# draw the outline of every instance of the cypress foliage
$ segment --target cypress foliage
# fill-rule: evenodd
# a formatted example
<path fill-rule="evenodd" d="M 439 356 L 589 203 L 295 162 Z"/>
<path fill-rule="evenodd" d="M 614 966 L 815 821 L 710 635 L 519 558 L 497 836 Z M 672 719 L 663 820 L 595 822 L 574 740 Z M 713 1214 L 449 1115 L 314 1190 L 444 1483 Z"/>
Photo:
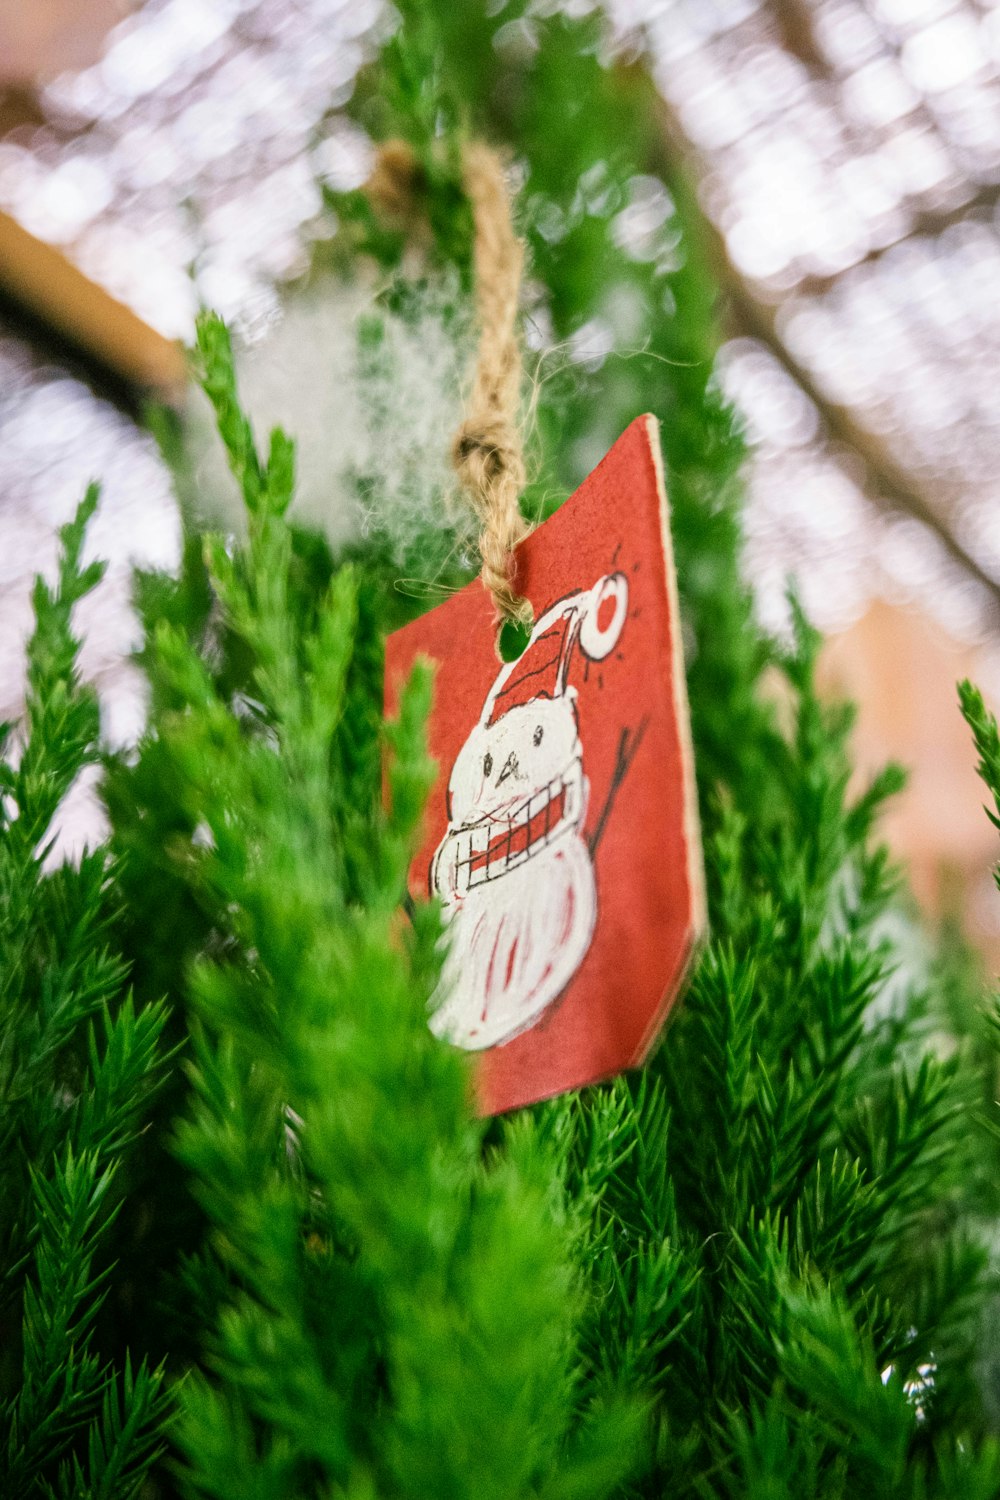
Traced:
<path fill-rule="evenodd" d="M 176 1143 L 208 1222 L 206 1277 L 227 1287 L 209 1330 L 209 1373 L 186 1384 L 179 1433 L 189 1493 L 222 1497 L 329 1493 L 462 1496 L 597 1495 L 625 1468 L 633 1423 L 625 1404 L 580 1393 L 574 1330 L 580 1294 L 544 1155 L 526 1148 L 483 1160 L 484 1125 L 470 1121 L 464 1061 L 435 1043 L 425 1023 L 428 988 L 437 972 L 438 913 L 427 907 L 400 923 L 408 866 L 432 769 L 422 738 L 431 682 L 426 669 L 413 675 L 389 739 L 389 812 L 382 811 L 370 748 L 339 734 L 357 695 L 351 656 L 359 624 L 355 578 L 341 569 L 303 622 L 296 621 L 291 589 L 292 533 L 283 516 L 292 494 L 292 449 L 277 431 L 262 463 L 237 403 L 225 330 L 206 318 L 198 336 L 208 391 L 248 508 L 249 542 L 232 556 L 217 540 L 207 549 L 214 594 L 255 665 L 241 711 L 219 691 L 196 648 L 166 622 L 155 631 L 153 671 L 168 683 L 178 703 L 158 728 L 194 832 L 185 856 L 186 876 L 210 913 L 221 954 L 200 956 L 191 972 L 193 1101 Z"/>
<path fill-rule="evenodd" d="M 536 393 L 537 475 L 524 506 L 544 514 L 641 409 L 661 417 L 674 520 L 709 886 L 711 939 L 661 1047 L 643 1072 L 485 1124 L 470 1115 L 467 1060 L 433 1039 L 424 1019 L 441 958 L 437 907 L 407 901 L 404 878 L 433 772 L 422 732 L 434 683 L 418 670 L 391 725 L 381 715 L 382 638 L 415 604 L 392 588 L 398 569 L 377 533 L 340 556 L 290 519 L 295 447 L 279 430 L 262 451 L 239 404 L 227 331 L 209 315 L 198 326 L 198 369 L 246 509 L 243 541 L 190 532 L 180 578 L 137 578 L 151 716 L 137 751 L 103 761 L 110 844 L 73 866 L 47 864 L 47 831 L 66 788 L 97 753 L 97 706 L 77 678 L 70 609 L 99 573 L 79 563 L 93 492 L 66 533 L 58 588 L 38 584 L 23 748 L 2 762 L 2 1111 L 4 1494 L 29 1496 L 342 1497 L 751 1497 L 992 1497 L 1000 1493 L 999 1407 L 988 1347 L 995 1290 L 997 1028 L 962 945 L 921 934 L 874 827 L 902 774 L 892 767 L 860 794 L 850 789 L 849 710 L 820 702 L 814 682 L 818 639 L 793 603 L 789 641 L 764 637 L 739 572 L 738 430 L 713 381 L 712 286 L 682 183 L 663 183 L 655 91 L 639 67 L 603 57 L 601 25 L 513 5 L 433 7 L 406 0 L 402 28 L 361 82 L 351 109 L 375 137 L 403 134 L 420 154 L 430 246 L 426 276 L 461 302 L 469 293 L 469 222 L 457 175 L 461 134 L 472 129 L 512 145 L 525 174 L 520 200 L 536 302 L 557 340 L 627 322 L 636 336 L 612 357 L 543 370 Z M 392 235 L 357 194 L 337 197 L 339 264 L 376 256 L 394 314 L 420 301 Z M 1000 737 L 973 689 L 962 697 L 1000 817 Z M 652 231 L 627 235 L 629 207 L 655 187 L 667 209 Z M 440 577 L 448 551 L 429 523 L 424 576 Z M 369 354 L 379 346 L 379 308 L 362 331 Z M 377 504 L 370 475 L 356 475 L 360 500 Z"/>
<path fill-rule="evenodd" d="M 107 896 L 114 869 L 106 849 L 85 853 L 77 866 L 45 864 L 52 851 L 51 827 L 60 802 L 83 768 L 97 759 L 98 709 L 94 693 L 78 679 L 71 609 L 101 579 L 102 564 L 80 564 L 85 528 L 98 503 L 98 490 L 92 485 L 72 522 L 62 529 L 58 580 L 54 591 L 39 577 L 34 589 L 35 629 L 28 647 L 28 694 L 20 746 L 8 725 L 0 731 L 0 991 L 2 1010 L 0 1150 L 0 1290 L 3 1326 L 0 1469 L 0 1492 L 12 1496 L 137 1496 L 148 1468 L 162 1450 L 168 1407 L 161 1369 L 133 1363 L 117 1338 L 112 1356 L 102 1346 L 114 1337 L 113 1279 L 109 1245 L 127 1186 L 129 1161 L 166 1062 L 160 1039 L 166 1017 L 161 1003 L 137 1010 L 125 988 L 126 969 L 113 944 Z"/>

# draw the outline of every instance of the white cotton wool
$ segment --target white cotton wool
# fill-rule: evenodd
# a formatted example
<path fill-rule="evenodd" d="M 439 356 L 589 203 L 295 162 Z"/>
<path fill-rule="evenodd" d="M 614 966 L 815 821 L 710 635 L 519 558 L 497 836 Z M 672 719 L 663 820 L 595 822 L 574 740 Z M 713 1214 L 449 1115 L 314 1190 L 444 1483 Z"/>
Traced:
<path fill-rule="evenodd" d="M 239 391 L 263 451 L 270 427 L 280 425 L 296 440 L 298 477 L 292 517 L 325 533 L 335 543 L 366 534 L 385 538 L 393 561 L 410 569 L 426 541 L 429 556 L 468 547 L 473 519 L 456 488 L 449 447 L 462 415 L 462 391 L 471 377 L 474 354 L 470 309 L 464 306 L 455 280 L 445 277 L 425 290 L 407 292 L 405 313 L 387 309 L 372 282 L 341 280 L 329 274 L 305 290 L 291 293 L 263 329 L 235 341 Z M 241 503 L 218 439 L 206 398 L 193 391 L 186 416 L 184 498 L 208 524 L 239 530 Z"/>

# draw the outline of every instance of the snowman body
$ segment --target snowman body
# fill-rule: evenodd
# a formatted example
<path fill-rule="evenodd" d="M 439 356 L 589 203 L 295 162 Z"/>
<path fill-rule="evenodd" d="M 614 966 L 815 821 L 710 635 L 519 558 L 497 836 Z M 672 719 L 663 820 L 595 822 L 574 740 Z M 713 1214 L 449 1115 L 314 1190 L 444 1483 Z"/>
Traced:
<path fill-rule="evenodd" d="M 590 850 L 583 832 L 589 793 L 579 732 L 575 689 L 566 682 L 573 649 L 600 661 L 618 640 L 625 618 L 627 583 L 620 573 L 600 579 L 594 588 L 557 603 L 538 621 L 521 661 L 501 669 L 476 724 L 455 760 L 448 785 L 448 829 L 431 862 L 431 885 L 442 900 L 450 942 L 429 1025 L 436 1034 L 469 1051 L 503 1044 L 536 1023 L 567 986 L 589 949 L 598 916 L 597 888 Z M 611 603 L 611 618 L 602 624 L 601 610 Z"/>
<path fill-rule="evenodd" d="M 495 726 L 476 729 L 457 758 L 449 786 L 451 826 L 434 859 L 431 879 L 444 904 L 451 940 L 439 991 L 443 999 L 431 1018 L 432 1030 L 469 1051 L 494 1046 L 532 1025 L 573 976 L 590 943 L 596 918 L 596 887 L 590 854 L 581 833 L 588 793 L 571 693 L 556 699 L 539 699 L 510 710 Z"/>

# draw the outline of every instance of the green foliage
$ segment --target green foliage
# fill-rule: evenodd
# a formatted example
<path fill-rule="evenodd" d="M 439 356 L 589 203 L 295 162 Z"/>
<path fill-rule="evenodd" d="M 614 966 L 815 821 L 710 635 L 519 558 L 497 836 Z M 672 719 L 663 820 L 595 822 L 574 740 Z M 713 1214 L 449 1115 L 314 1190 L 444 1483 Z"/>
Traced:
<path fill-rule="evenodd" d="M 987 815 L 996 827 L 1000 828 L 1000 734 L 995 717 L 987 710 L 981 694 L 969 681 L 963 681 L 959 686 L 959 699 L 963 714 L 972 731 L 977 752 L 980 758 L 978 768 L 980 776 L 992 796 L 996 810 L 995 814 L 987 810 Z"/>
<path fill-rule="evenodd" d="M 293 484 L 290 447 L 277 433 L 263 462 L 236 404 L 227 339 L 217 319 L 203 319 L 198 334 L 209 394 L 248 508 L 248 543 L 234 550 L 207 538 L 208 569 L 219 610 L 253 663 L 238 711 L 183 630 L 162 619 L 153 636 L 149 669 L 172 705 L 156 726 L 156 745 L 193 834 L 171 857 L 210 920 L 214 942 L 193 964 L 186 984 L 192 1012 L 191 1101 L 176 1144 L 206 1218 L 207 1234 L 196 1273 L 224 1288 L 209 1333 L 207 1371 L 187 1381 L 178 1433 L 185 1493 L 205 1496 L 343 1494 L 494 1496 L 598 1494 L 628 1466 L 635 1423 L 611 1389 L 600 1402 L 579 1397 L 574 1329 L 583 1295 L 566 1250 L 546 1156 L 530 1149 L 483 1161 L 484 1126 L 470 1119 L 465 1059 L 436 1043 L 425 1023 L 439 927 L 435 910 L 418 906 L 408 927 L 398 921 L 408 867 L 433 771 L 422 734 L 431 690 L 428 670 L 416 672 L 385 735 L 391 756 L 386 810 L 348 718 L 359 613 L 356 581 L 345 568 L 301 621 L 291 587 L 294 537 L 284 517 Z"/>
<path fill-rule="evenodd" d="M 878 1482 L 887 1494 L 948 1494 L 960 1467 L 992 1475 L 994 1459 L 977 1445 L 986 1419 L 972 1370 L 982 1332 L 985 1217 L 995 1209 L 995 1162 L 983 1126 L 984 1101 L 996 1073 L 995 1046 L 979 1022 L 975 976 L 961 957 L 915 971 L 892 928 L 909 925 L 873 821 L 903 777 L 891 767 L 862 795 L 849 795 L 848 712 L 821 704 L 813 680 L 818 641 L 797 612 L 792 647 L 776 647 L 757 631 L 739 569 L 735 475 L 741 444 L 712 380 L 711 285 L 685 185 L 670 173 L 654 90 L 641 69 L 610 57 L 598 14 L 581 24 L 517 5 L 444 9 L 435 15 L 440 118 L 512 144 L 525 178 L 519 201 L 535 279 L 557 340 L 604 323 L 614 334 L 615 352 L 571 373 L 540 368 L 536 408 L 538 478 L 525 500 L 534 515 L 572 487 L 639 409 L 661 417 L 682 599 L 711 906 L 712 940 L 664 1046 L 638 1083 L 622 1081 L 536 1112 L 560 1154 L 567 1200 L 581 1216 L 577 1251 L 600 1310 L 584 1337 L 589 1377 L 599 1385 L 612 1371 L 656 1395 L 656 1432 L 641 1493 L 743 1494 L 751 1480 L 752 1433 L 773 1444 L 757 1493 L 854 1494 Z M 844 1368 L 873 1430 L 827 1420 L 802 1376 L 801 1348 L 811 1318 Z M 639 249 L 625 245 L 619 226 L 638 179 L 664 171 L 673 212 Z M 354 106 L 369 129 L 422 139 L 422 128 L 389 108 L 379 73 Z M 418 13 L 427 28 L 426 7 L 403 5 L 403 39 Z"/>
<path fill-rule="evenodd" d="M 423 731 L 434 684 L 421 666 L 383 721 L 383 634 L 418 606 L 394 588 L 399 566 L 378 537 L 339 554 L 293 521 L 294 445 L 279 431 L 261 448 L 238 400 L 227 330 L 211 316 L 199 321 L 197 363 L 247 515 L 242 541 L 189 534 L 179 578 L 137 578 L 150 721 L 135 751 L 103 759 L 109 847 L 59 865 L 48 832 L 63 796 L 97 754 L 98 706 L 77 680 L 70 611 L 100 571 L 79 562 L 93 492 L 65 537 L 59 587 L 38 586 L 23 745 L 0 765 L 2 1259 L 4 1495 L 376 1500 L 381 1496 L 721 1500 L 986 1499 L 1000 1493 L 1000 1385 L 988 1344 L 1000 1316 L 989 1256 L 998 1214 L 997 1034 L 973 963 L 953 933 L 931 954 L 875 832 L 879 810 L 903 779 L 894 767 L 859 792 L 849 774 L 850 713 L 816 692 L 817 638 L 793 603 L 791 639 L 773 642 L 758 630 L 739 565 L 738 429 L 713 380 L 712 284 L 689 195 L 664 153 L 655 90 L 640 66 L 612 55 L 597 12 L 578 21 L 536 4 L 435 6 L 404 0 L 401 27 L 360 82 L 351 109 L 378 139 L 401 134 L 415 147 L 432 242 L 418 284 L 401 262 L 402 240 L 357 194 L 338 199 L 340 263 L 376 258 L 397 312 L 440 285 L 456 332 L 468 324 L 470 222 L 457 171 L 463 134 L 477 132 L 511 148 L 524 182 L 518 205 L 530 253 L 531 314 L 579 354 L 596 332 L 609 354 L 540 358 L 535 370 L 534 477 L 523 504 L 535 518 L 551 510 L 638 412 L 660 416 L 678 562 L 712 933 L 660 1049 L 642 1072 L 490 1123 L 476 1119 L 465 1058 L 437 1042 L 425 1021 L 441 958 L 439 910 L 407 893 L 406 873 L 433 772 Z M 462 548 L 429 527 L 406 555 L 418 580 L 463 581 Z M 1000 819 L 1000 735 L 973 689 L 962 692 Z M 637 241 L 626 233 L 629 206 L 658 193 L 663 222 Z M 378 312 L 363 332 L 374 371 L 381 337 Z"/>
<path fill-rule="evenodd" d="M 72 522 L 62 529 L 57 586 L 38 578 L 34 589 L 35 629 L 28 646 L 27 699 L 20 743 L 7 725 L 0 748 L 0 1012 L 3 1028 L 0 1050 L 0 1195 L 4 1208 L 0 1240 L 0 1312 L 5 1333 L 0 1371 L 0 1489 L 7 1496 L 136 1496 L 162 1446 L 168 1411 L 160 1369 L 132 1368 L 126 1351 L 117 1363 L 101 1354 L 102 1324 L 109 1322 L 116 1228 L 128 1164 L 162 1069 L 163 1005 L 137 1010 L 124 990 L 125 967 L 111 945 L 107 898 L 111 868 L 106 850 L 85 853 L 76 867 L 53 864 L 52 823 L 62 798 L 97 755 L 98 707 L 93 692 L 78 680 L 71 610 L 102 578 L 102 565 L 80 563 L 85 530 L 99 497 L 92 485 Z"/>

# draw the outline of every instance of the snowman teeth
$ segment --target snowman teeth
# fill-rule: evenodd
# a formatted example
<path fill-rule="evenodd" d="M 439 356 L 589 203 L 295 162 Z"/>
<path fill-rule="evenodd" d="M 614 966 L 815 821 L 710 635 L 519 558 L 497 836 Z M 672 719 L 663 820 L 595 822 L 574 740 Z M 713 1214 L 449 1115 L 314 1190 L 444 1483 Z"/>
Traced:
<path fill-rule="evenodd" d="M 453 876 L 456 895 L 490 881 L 523 864 L 541 849 L 550 845 L 577 822 L 580 810 L 581 782 L 578 771 L 554 779 L 544 788 L 534 793 L 504 818 L 491 817 L 457 830 L 453 835 Z"/>

